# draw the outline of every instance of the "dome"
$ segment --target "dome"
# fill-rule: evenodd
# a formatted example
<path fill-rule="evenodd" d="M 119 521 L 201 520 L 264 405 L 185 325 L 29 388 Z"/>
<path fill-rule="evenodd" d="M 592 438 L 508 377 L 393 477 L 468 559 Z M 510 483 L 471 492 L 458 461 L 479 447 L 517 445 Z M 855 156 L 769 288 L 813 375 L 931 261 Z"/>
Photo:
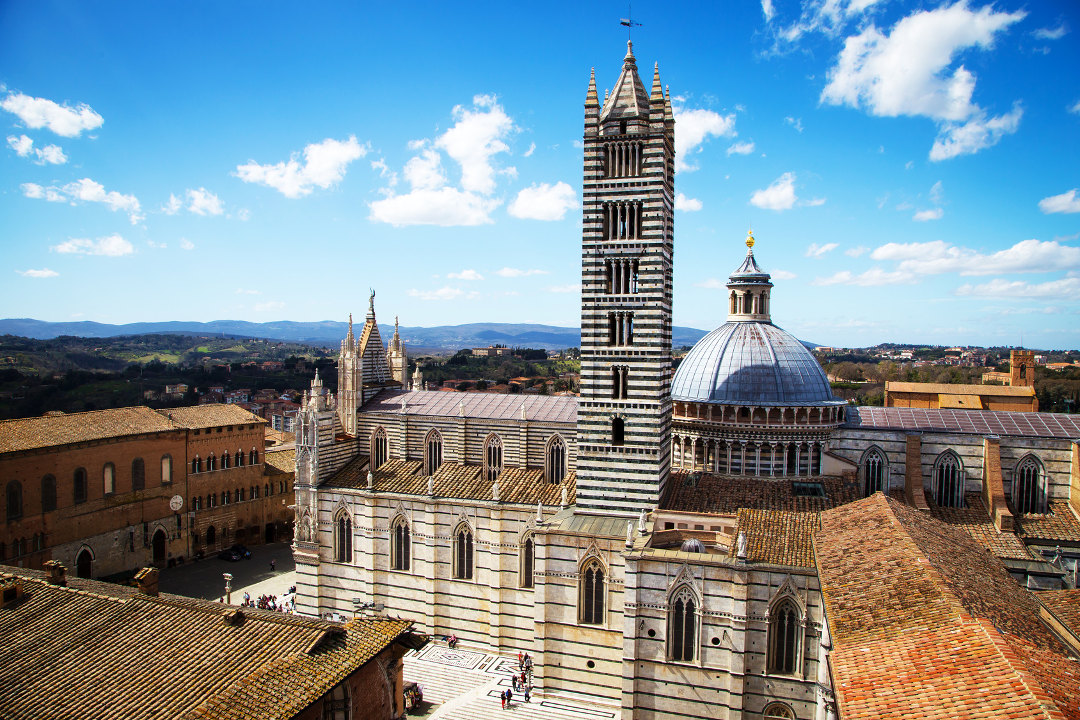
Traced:
<path fill-rule="evenodd" d="M 680 552 L 689 552 L 702 553 L 706 552 L 704 545 L 698 538 L 688 538 L 681 543 Z"/>
<path fill-rule="evenodd" d="M 763 406 L 784 406 L 844 404 L 832 394 L 827 377 L 817 361 L 803 344 L 785 331 L 769 323 L 753 322 L 728 322 L 702 338 L 690 351 L 679 366 L 673 379 L 671 394 L 674 401 Z"/>

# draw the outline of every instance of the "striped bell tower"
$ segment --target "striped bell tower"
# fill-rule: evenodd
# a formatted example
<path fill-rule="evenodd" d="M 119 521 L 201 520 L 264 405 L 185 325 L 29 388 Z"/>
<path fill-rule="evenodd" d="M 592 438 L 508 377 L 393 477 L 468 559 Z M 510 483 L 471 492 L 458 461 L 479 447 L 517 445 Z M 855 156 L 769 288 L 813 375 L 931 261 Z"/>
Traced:
<path fill-rule="evenodd" d="M 646 91 L 639 76 L 630 42 L 616 86 L 600 107 L 593 73 L 585 102 L 582 262 L 581 386 L 578 415 L 577 508 L 587 512 L 633 514 L 657 506 L 670 472 L 672 285 L 674 193 L 674 122 L 670 100 L 665 94 L 655 67 L 651 92 Z"/>

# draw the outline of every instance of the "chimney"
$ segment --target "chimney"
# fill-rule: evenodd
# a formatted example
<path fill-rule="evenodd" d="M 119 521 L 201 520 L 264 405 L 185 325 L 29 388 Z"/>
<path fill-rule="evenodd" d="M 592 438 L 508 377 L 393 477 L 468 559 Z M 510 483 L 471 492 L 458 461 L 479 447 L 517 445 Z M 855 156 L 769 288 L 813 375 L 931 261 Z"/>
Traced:
<path fill-rule="evenodd" d="M 157 568 L 149 567 L 145 567 L 134 576 L 139 592 L 149 596 L 159 596 L 158 585 L 159 572 Z"/>
<path fill-rule="evenodd" d="M 46 572 L 46 578 L 48 583 L 54 585 L 63 586 L 67 586 L 66 573 L 66 568 L 63 564 L 56 560 L 50 560 L 43 563 L 43 567 Z"/>
<path fill-rule="evenodd" d="M 21 579 L 11 574 L 5 573 L 0 575 L 0 608 L 5 608 L 16 603 L 19 599 L 23 597 L 25 591 Z"/>

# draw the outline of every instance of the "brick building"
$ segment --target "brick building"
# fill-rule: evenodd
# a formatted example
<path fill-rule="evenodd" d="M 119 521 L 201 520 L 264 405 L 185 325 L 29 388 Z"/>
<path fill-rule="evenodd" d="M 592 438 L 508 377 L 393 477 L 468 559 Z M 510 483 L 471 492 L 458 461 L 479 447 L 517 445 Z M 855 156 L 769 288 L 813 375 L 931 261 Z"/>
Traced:
<path fill-rule="evenodd" d="M 73 568 L 79 577 L 103 577 L 151 565 L 164 566 L 201 552 L 210 552 L 236 541 L 252 543 L 289 536 L 292 515 L 288 500 L 292 475 L 266 469 L 263 420 L 236 406 L 206 405 L 157 411 L 144 406 L 0 421 L 0 477 L 4 485 L 0 503 L 0 562 L 37 569 L 47 560 L 56 559 Z"/>

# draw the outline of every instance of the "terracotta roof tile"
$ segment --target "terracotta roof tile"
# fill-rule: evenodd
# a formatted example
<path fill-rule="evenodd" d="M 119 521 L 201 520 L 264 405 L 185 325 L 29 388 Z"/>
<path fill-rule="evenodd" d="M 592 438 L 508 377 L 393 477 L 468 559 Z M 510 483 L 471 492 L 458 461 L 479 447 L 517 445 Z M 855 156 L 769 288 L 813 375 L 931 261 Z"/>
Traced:
<path fill-rule="evenodd" d="M 562 488 L 567 487 L 567 504 L 574 504 L 576 494 L 576 475 L 572 469 L 560 484 L 546 483 L 542 469 L 506 467 L 499 476 L 500 503 L 535 505 L 538 501 L 547 506 L 560 505 Z M 482 469 L 476 466 L 444 462 L 433 476 L 434 495 L 438 497 L 474 500 L 493 500 L 492 485 L 481 477 Z M 422 462 L 394 459 L 388 461 L 373 473 L 374 490 L 379 492 L 426 495 L 428 491 L 428 478 L 422 474 Z M 358 456 L 325 482 L 327 486 L 367 489 L 367 456 Z"/>
<path fill-rule="evenodd" d="M 739 509 L 737 532 L 745 532 L 747 539 L 747 557 L 749 561 L 808 568 L 814 566 L 813 538 L 820 525 L 819 514 L 811 512 L 794 512 L 779 510 L 763 510 Z"/>
<path fill-rule="evenodd" d="M 1018 534 L 1027 540 L 1039 540 L 1080 542 L 1080 523 L 1073 511 L 1068 501 L 1049 501 L 1049 512 L 1045 514 L 1027 514 L 1015 516 L 1016 525 Z"/>
<path fill-rule="evenodd" d="M 250 424 L 255 423 L 262 424 L 267 423 L 264 419 L 235 404 L 208 404 L 196 406 L 163 409 L 156 412 L 166 417 L 178 426 L 189 429 L 197 429 L 230 425 Z"/>
<path fill-rule="evenodd" d="M 14 452 L 149 433 L 173 431 L 178 427 L 150 408 L 142 406 L 8 420 L 0 422 L 0 453 Z"/>
<path fill-rule="evenodd" d="M 855 488 L 846 486 L 841 479 L 833 477 L 813 478 L 814 483 L 820 479 L 825 491 L 825 497 L 797 496 L 791 478 L 773 479 L 765 477 L 725 476 L 679 470 L 671 473 L 666 494 L 661 504 L 661 509 L 682 512 L 734 514 L 741 508 L 784 510 L 798 512 L 816 512 L 854 500 L 858 496 Z"/>
<path fill-rule="evenodd" d="M 931 515 L 946 524 L 963 530 L 969 534 L 974 540 L 1000 558 L 1029 560 L 1033 559 L 1025 544 L 1015 533 L 998 531 L 986 509 L 981 497 L 977 492 L 966 495 L 967 508 L 948 508 L 936 506 L 931 497 L 927 497 Z"/>
<path fill-rule="evenodd" d="M 1047 591 L 1039 592 L 1036 598 L 1045 606 L 1078 638 L 1080 638 L 1080 589 L 1065 589 L 1067 590 Z"/>
<path fill-rule="evenodd" d="M 295 447 L 283 449 L 275 449 L 267 448 L 264 453 L 264 473 L 270 475 L 279 475 L 283 474 L 292 475 L 295 473 Z"/>

